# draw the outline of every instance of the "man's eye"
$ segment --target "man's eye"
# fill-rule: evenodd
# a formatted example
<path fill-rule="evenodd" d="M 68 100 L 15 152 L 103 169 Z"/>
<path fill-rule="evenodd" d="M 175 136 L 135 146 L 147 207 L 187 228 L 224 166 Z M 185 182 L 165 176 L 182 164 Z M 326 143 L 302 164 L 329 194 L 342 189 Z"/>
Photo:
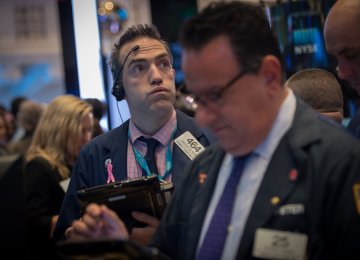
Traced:
<path fill-rule="evenodd" d="M 160 62 L 160 67 L 163 68 L 170 68 L 171 66 L 170 62 L 166 60 Z"/>
<path fill-rule="evenodd" d="M 133 71 L 131 72 L 137 73 L 141 72 L 145 70 L 145 67 L 141 64 L 137 64 L 133 66 L 131 70 Z"/>

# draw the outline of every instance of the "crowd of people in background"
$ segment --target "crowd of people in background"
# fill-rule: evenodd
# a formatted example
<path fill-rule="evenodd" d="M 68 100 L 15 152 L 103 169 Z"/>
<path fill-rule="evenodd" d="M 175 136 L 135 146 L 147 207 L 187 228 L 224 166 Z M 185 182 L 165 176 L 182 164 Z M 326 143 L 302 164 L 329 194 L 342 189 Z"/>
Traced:
<path fill-rule="evenodd" d="M 23 178 L 18 180 L 22 182 L 24 194 L 26 231 L 26 258 L 31 259 L 56 259 L 57 255 L 55 244 L 52 238 L 63 198 L 67 189 L 72 169 L 81 148 L 94 137 L 100 135 L 104 132 L 101 127 L 99 122 L 105 111 L 105 106 L 98 99 L 83 100 L 72 95 L 60 95 L 47 104 L 39 103 L 23 97 L 15 98 L 12 103 L 12 111 L 6 111 L 4 107 L 0 112 L 0 155 L 5 157 L 16 156 L 22 157 Z M 96 112 L 96 120 L 92 114 Z"/>
<path fill-rule="evenodd" d="M 28 148 L 30 147 L 32 138 L 41 116 L 47 107 L 48 103 L 41 102 L 22 96 L 17 96 L 12 99 L 8 110 L 5 105 L 0 104 L 0 155 L 19 154 L 25 155 Z M 92 108 L 94 119 L 94 125 L 92 135 L 93 138 L 104 133 L 104 127 L 100 126 L 100 122 L 106 115 L 107 107 L 105 103 L 96 98 L 85 98 L 83 101 L 89 104 Z"/>

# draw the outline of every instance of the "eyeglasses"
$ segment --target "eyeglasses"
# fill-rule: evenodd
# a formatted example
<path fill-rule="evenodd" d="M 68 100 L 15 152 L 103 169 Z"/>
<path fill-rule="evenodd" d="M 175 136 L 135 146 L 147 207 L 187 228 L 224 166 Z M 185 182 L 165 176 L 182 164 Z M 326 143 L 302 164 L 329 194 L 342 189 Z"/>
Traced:
<path fill-rule="evenodd" d="M 211 93 L 201 96 L 191 95 L 186 95 L 184 99 L 183 97 L 183 102 L 188 103 L 192 103 L 185 105 L 192 107 L 195 111 L 199 104 L 200 105 L 207 107 L 211 104 L 215 105 L 216 106 L 221 106 L 223 103 L 223 97 L 226 91 L 232 87 L 237 80 L 238 80 L 246 74 L 250 73 L 249 72 L 248 70 L 244 70 L 240 72 L 226 84 L 223 87 L 216 91 L 212 91 Z M 181 86 L 186 88 L 186 85 Z"/>

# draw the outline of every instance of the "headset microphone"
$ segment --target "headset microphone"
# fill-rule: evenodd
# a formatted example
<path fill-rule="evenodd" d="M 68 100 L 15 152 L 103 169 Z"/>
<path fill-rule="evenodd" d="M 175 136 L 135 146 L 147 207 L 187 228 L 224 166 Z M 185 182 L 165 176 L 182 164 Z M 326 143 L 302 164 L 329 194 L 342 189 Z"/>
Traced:
<path fill-rule="evenodd" d="M 140 47 L 139 45 L 135 45 L 128 53 L 125 58 L 123 62 L 119 68 L 114 75 L 114 81 L 112 91 L 112 95 L 117 99 L 115 100 L 120 101 L 124 99 L 125 93 L 122 81 L 122 71 L 125 64 L 130 54 L 140 49 Z"/>

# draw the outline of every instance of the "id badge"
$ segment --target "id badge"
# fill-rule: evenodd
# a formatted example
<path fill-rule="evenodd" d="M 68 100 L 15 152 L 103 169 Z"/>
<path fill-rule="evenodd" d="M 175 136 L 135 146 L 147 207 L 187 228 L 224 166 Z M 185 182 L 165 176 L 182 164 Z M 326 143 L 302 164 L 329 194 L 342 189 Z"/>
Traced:
<path fill-rule="evenodd" d="M 283 259 L 302 260 L 306 260 L 306 251 L 308 239 L 308 236 L 304 234 L 291 232 L 274 230 L 270 229 L 258 228 L 255 233 L 255 241 L 252 253 L 254 257 L 262 258 L 267 259 Z"/>
<path fill-rule="evenodd" d="M 186 131 L 181 135 L 177 138 L 174 141 L 183 152 L 187 155 L 190 160 L 192 160 L 203 151 L 205 150 L 205 149 L 199 141 L 188 131 Z"/>

